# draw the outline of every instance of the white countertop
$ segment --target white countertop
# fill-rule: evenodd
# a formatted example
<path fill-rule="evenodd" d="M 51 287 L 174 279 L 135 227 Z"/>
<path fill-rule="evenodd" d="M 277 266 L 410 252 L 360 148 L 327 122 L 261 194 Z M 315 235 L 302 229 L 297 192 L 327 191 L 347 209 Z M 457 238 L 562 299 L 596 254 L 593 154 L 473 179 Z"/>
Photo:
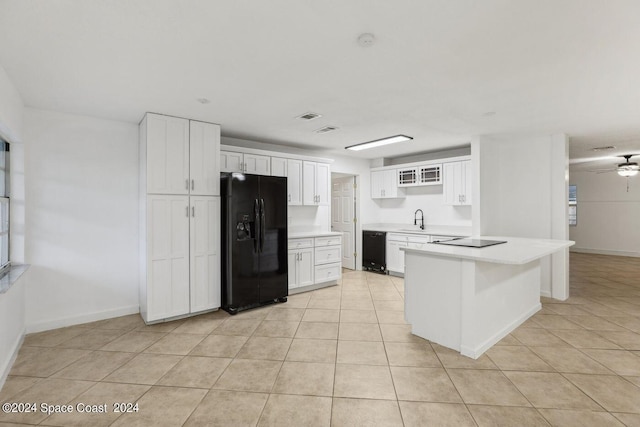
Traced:
<path fill-rule="evenodd" d="M 571 246 L 576 242 L 565 240 L 535 239 L 498 236 L 473 236 L 474 239 L 500 240 L 506 240 L 507 243 L 481 248 L 477 248 L 431 244 L 426 244 L 420 249 L 406 248 L 404 247 L 400 249 L 410 253 L 444 256 L 486 262 L 506 264 L 524 264 Z"/>
<path fill-rule="evenodd" d="M 329 231 L 325 232 L 319 231 L 310 231 L 308 232 L 300 232 L 288 233 L 288 239 L 300 238 L 319 237 L 338 236 L 342 236 L 342 233 Z"/>
<path fill-rule="evenodd" d="M 472 230 L 471 226 L 458 226 L 429 224 L 425 225 L 424 230 L 420 230 L 419 226 L 415 226 L 412 224 L 366 224 L 362 226 L 362 230 L 378 231 L 413 234 L 424 235 L 437 235 L 457 237 L 464 237 L 472 235 Z"/>

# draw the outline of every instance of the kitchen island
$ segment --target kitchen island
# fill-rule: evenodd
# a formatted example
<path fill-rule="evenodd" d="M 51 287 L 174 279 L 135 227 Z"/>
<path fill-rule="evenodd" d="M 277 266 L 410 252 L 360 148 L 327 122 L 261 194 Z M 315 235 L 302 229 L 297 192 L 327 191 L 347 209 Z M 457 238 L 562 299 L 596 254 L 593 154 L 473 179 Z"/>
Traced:
<path fill-rule="evenodd" d="M 415 335 L 460 352 L 464 355 L 475 359 L 541 309 L 540 296 L 541 275 L 540 258 L 572 246 L 574 241 L 487 236 L 473 238 L 507 241 L 502 244 L 481 248 L 464 247 L 429 244 L 420 249 L 404 248 L 405 256 L 405 317 Z"/>

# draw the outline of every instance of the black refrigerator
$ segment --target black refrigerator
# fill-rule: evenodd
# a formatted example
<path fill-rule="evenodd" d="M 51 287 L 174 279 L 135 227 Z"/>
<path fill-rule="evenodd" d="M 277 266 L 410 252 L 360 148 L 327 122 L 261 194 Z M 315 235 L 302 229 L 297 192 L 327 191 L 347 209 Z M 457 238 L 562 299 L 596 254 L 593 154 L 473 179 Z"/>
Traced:
<path fill-rule="evenodd" d="M 221 173 L 221 219 L 222 261 L 221 265 L 222 293 L 222 308 L 232 314 L 242 310 L 276 302 L 286 302 L 288 294 L 287 197 L 287 179 L 283 177 L 266 176 L 237 173 Z"/>

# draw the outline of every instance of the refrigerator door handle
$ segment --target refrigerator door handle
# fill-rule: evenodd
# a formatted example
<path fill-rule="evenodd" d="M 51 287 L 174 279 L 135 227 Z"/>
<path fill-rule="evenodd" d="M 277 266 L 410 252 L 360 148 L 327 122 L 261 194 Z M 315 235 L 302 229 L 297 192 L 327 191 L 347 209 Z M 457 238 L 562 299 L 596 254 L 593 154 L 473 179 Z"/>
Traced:
<path fill-rule="evenodd" d="M 259 206 L 259 202 L 258 199 L 254 199 L 254 237 L 253 235 L 254 243 L 254 250 L 257 254 L 258 251 L 259 245 L 259 236 L 258 236 L 261 225 L 260 220 Z"/>
<path fill-rule="evenodd" d="M 260 199 L 260 210 L 261 214 L 260 221 L 260 252 L 262 252 L 264 247 L 265 231 L 265 208 L 264 199 Z"/>

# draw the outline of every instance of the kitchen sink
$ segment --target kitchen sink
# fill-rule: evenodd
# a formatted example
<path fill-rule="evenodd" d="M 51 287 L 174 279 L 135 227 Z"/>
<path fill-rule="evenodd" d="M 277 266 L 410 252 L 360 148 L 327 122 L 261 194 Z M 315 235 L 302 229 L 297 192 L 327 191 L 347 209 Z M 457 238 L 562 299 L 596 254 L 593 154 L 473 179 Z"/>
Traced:
<path fill-rule="evenodd" d="M 400 229 L 399 231 L 409 232 L 416 233 L 426 233 L 426 231 L 424 230 L 412 228 L 410 229 Z"/>

